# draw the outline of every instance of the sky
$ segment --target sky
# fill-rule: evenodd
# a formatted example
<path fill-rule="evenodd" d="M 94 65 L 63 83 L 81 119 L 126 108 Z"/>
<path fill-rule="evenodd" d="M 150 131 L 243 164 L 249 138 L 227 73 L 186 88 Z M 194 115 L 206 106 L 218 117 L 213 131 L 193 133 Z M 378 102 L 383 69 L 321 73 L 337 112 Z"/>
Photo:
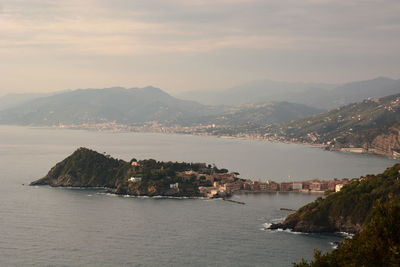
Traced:
<path fill-rule="evenodd" d="M 400 79 L 400 0 L 83 0 L 0 0 L 0 94 L 27 92 L 43 92 L 82 88 L 101 88 L 114 86 L 139 87 L 150 85 L 159 87 L 171 93 L 196 90 L 210 90 L 226 88 L 250 81 L 266 79 L 285 81 L 340 83 L 374 78 L 380 75 Z"/>

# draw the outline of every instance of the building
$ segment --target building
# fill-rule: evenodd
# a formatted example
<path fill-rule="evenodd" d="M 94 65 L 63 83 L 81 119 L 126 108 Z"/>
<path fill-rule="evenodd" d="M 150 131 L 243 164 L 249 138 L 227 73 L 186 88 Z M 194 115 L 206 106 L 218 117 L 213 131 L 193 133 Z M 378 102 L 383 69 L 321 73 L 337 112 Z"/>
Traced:
<path fill-rule="evenodd" d="M 142 180 L 142 178 L 140 177 L 132 177 L 127 180 L 130 182 L 141 182 Z"/>
<path fill-rule="evenodd" d="M 280 191 L 292 191 L 293 187 L 293 183 L 291 182 L 282 182 L 280 185 Z"/>
<path fill-rule="evenodd" d="M 321 191 L 322 183 L 320 182 L 311 182 L 309 186 L 309 190 L 312 191 Z"/>
<path fill-rule="evenodd" d="M 335 188 L 335 192 L 338 192 L 343 188 L 344 184 L 336 184 Z"/>
<path fill-rule="evenodd" d="M 230 193 L 241 190 L 243 187 L 243 182 L 232 182 L 234 183 L 229 183 L 225 184 L 226 191 Z"/>
<path fill-rule="evenodd" d="M 205 197 L 212 198 L 219 196 L 223 196 L 222 197 L 226 195 L 226 188 L 224 187 L 199 187 L 199 190 L 201 194 Z"/>
<path fill-rule="evenodd" d="M 295 191 L 299 191 L 303 189 L 303 183 L 301 182 L 293 182 L 292 186 L 292 190 Z"/>
<path fill-rule="evenodd" d="M 170 184 L 170 188 L 173 189 L 179 189 L 179 183 L 173 183 L 175 184 Z"/>
<path fill-rule="evenodd" d="M 279 184 L 275 182 L 271 181 L 265 181 L 267 182 L 263 182 L 259 183 L 260 192 L 261 191 L 268 191 L 266 192 L 273 191 L 278 191 L 279 189 Z"/>
<path fill-rule="evenodd" d="M 395 158 L 400 158 L 400 150 L 392 150 L 392 156 Z"/>

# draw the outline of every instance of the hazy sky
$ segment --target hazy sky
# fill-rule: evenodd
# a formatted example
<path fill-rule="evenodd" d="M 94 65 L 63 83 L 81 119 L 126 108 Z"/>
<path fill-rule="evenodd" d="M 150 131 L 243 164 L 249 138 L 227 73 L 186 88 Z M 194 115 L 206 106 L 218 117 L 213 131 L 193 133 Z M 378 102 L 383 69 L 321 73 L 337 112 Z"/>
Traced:
<path fill-rule="evenodd" d="M 1 74 L 0 95 L 11 92 L 49 91 L 92 87 L 97 88 L 117 85 L 129 87 L 154 85 L 173 93 L 188 90 L 222 88 L 253 80 L 266 79 L 290 81 L 308 81 L 336 83 L 385 76 L 400 78 L 400 0 L 78 0 L 0 0 L 0 70 Z"/>

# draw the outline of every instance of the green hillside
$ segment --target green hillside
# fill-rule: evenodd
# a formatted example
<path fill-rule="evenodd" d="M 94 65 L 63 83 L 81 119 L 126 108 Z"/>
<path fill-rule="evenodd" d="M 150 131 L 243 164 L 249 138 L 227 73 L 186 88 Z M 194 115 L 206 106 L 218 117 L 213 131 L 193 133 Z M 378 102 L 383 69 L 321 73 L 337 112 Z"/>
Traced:
<path fill-rule="evenodd" d="M 296 267 L 339 267 L 344 266 L 355 267 L 359 266 L 370 267 L 382 266 L 393 267 L 400 265 L 400 201 L 398 197 L 386 203 L 377 203 L 374 208 L 371 219 L 363 231 L 357 234 L 350 239 L 346 239 L 338 248 L 331 252 L 323 255 L 320 251 L 315 251 L 314 258 L 311 262 L 302 261 L 293 265 Z"/>
<path fill-rule="evenodd" d="M 342 188 L 339 192 L 330 194 L 325 198 L 319 198 L 315 201 L 301 208 L 294 213 L 288 216 L 283 223 L 271 225 L 271 229 L 283 228 L 303 232 L 351 232 L 353 233 L 360 232 L 371 219 L 372 213 L 372 208 L 378 201 L 385 203 L 394 198 L 398 199 L 400 196 L 400 163 L 388 169 L 383 173 L 378 175 L 368 175 L 360 179 L 356 179 Z"/>

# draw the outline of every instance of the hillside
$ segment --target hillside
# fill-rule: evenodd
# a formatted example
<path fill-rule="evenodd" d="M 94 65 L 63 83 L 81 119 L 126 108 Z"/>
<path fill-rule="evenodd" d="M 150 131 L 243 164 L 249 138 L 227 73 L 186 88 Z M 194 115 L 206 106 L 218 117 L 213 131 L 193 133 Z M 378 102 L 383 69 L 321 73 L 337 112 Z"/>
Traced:
<path fill-rule="evenodd" d="M 267 136 L 276 136 L 287 141 L 302 142 L 326 145 L 328 149 L 335 150 L 364 152 L 396 156 L 400 148 L 400 94 L 398 94 L 378 99 L 367 99 L 362 102 L 347 105 L 329 112 L 320 114 L 302 119 L 269 126 L 262 130 L 263 134 Z"/>
<path fill-rule="evenodd" d="M 235 105 L 262 102 L 269 102 L 274 101 L 279 102 L 283 101 L 303 104 L 322 109 L 331 109 L 368 98 L 382 97 L 394 94 L 400 93 L 400 80 L 391 79 L 389 78 L 380 77 L 370 80 L 353 82 L 340 85 L 335 85 L 312 83 L 299 83 L 279 82 L 266 80 L 253 82 L 237 86 L 229 89 L 213 91 L 203 91 L 185 92 L 178 95 L 180 98 L 197 101 L 201 103 L 219 105 L 217 104 Z"/>
<path fill-rule="evenodd" d="M 97 187 L 108 188 L 109 192 L 117 194 L 141 196 L 179 196 L 194 197 L 200 196 L 199 186 L 211 186 L 210 182 L 190 175 L 187 175 L 183 172 L 200 172 L 206 175 L 212 172 L 219 172 L 219 169 L 203 163 L 160 162 L 153 159 L 142 160 L 138 161 L 134 158 L 129 162 L 112 158 L 108 155 L 102 154 L 86 148 L 79 148 L 71 155 L 62 161 L 58 163 L 50 170 L 46 176 L 31 183 L 31 185 L 49 185 L 55 187 Z M 177 184 L 179 188 L 171 188 L 170 184 Z"/>
<path fill-rule="evenodd" d="M 366 224 L 371 220 L 372 212 L 372 208 L 377 201 L 385 203 L 391 199 L 400 197 L 400 163 L 388 169 L 383 173 L 378 175 L 368 175 L 360 179 L 356 179 L 342 188 L 339 192 L 330 194 L 325 198 L 319 198 L 315 201 L 301 208 L 294 213 L 288 216 L 283 223 L 273 224 L 270 229 L 284 228 L 300 232 L 346 232 L 357 233 L 363 230 Z"/>
<path fill-rule="evenodd" d="M 327 267 L 352 266 L 369 266 L 373 267 L 380 266 L 386 266 L 391 267 L 399 266 L 400 260 L 400 202 L 398 198 L 385 203 L 377 203 L 374 208 L 371 219 L 363 231 L 349 239 L 344 240 L 342 244 L 340 244 L 338 248 L 331 252 L 323 255 L 320 251 L 315 251 L 314 258 L 311 262 L 302 261 L 293 265 L 296 267 L 318 267 L 322 266 Z"/>

